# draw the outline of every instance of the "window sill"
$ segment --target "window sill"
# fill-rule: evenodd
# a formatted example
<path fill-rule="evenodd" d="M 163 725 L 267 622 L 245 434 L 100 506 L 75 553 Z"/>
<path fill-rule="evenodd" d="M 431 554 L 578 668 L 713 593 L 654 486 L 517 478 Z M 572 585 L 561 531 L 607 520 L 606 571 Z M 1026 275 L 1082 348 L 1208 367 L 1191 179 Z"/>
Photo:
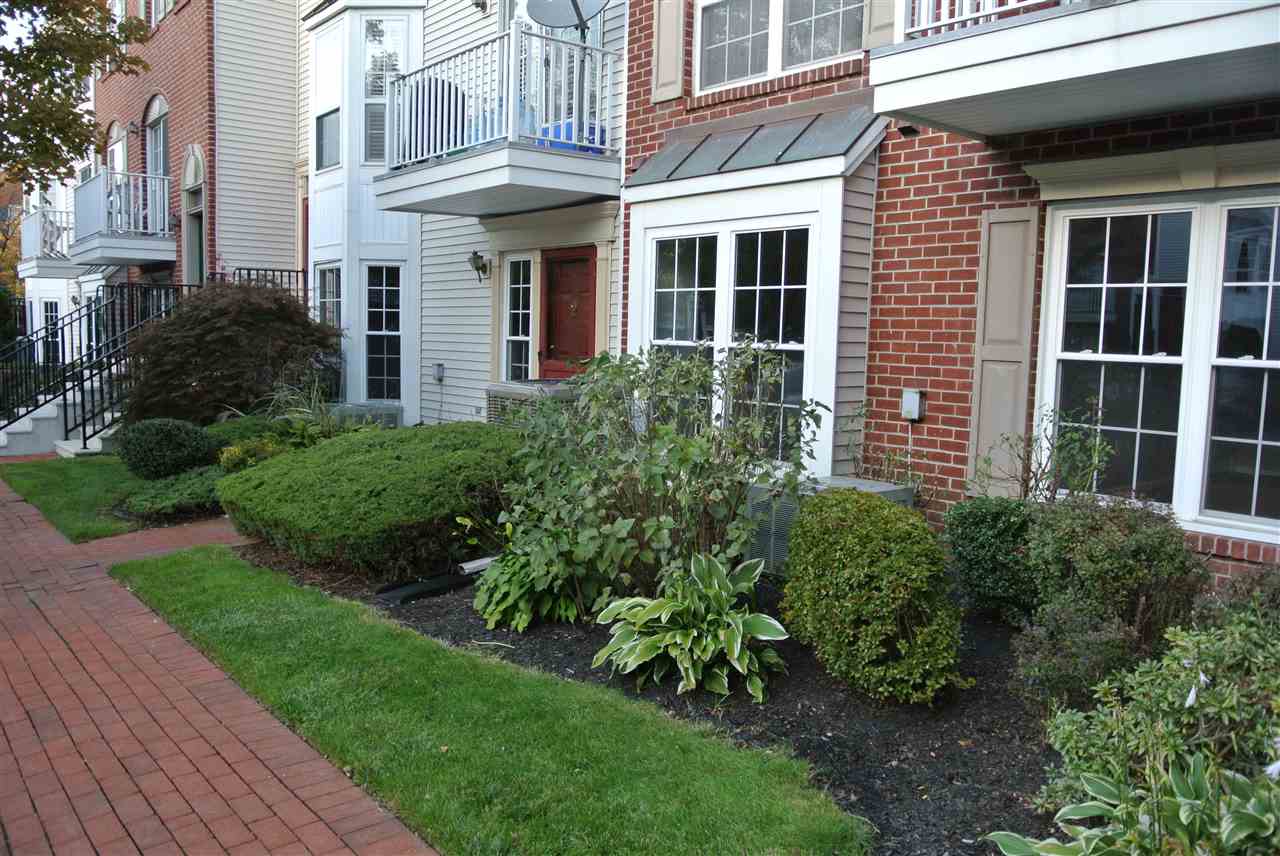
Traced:
<path fill-rule="evenodd" d="M 1280 535 L 1275 524 L 1264 522 L 1256 522 L 1201 514 L 1179 521 L 1186 531 L 1194 534 L 1248 541 L 1255 541 L 1266 544 L 1280 545 Z"/>
<path fill-rule="evenodd" d="M 740 85 L 700 91 L 685 97 L 685 110 L 695 110 L 710 106 L 774 94 L 799 87 L 861 75 L 863 71 L 863 52 L 826 64 L 813 65 L 774 77 L 747 82 Z"/>

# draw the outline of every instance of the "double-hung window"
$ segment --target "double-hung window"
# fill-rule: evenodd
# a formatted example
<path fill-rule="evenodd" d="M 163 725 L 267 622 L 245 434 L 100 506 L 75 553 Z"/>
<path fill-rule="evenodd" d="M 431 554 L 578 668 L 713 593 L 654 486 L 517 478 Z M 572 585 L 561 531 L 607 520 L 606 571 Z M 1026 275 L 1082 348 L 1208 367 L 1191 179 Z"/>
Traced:
<path fill-rule="evenodd" d="M 153 27 L 157 25 L 175 6 L 176 0 L 149 0 L 150 10 L 150 22 Z"/>
<path fill-rule="evenodd" d="M 405 47 L 407 43 L 407 21 L 400 18 L 365 18 L 364 23 L 364 110 L 363 161 L 381 163 L 385 159 L 386 133 L 386 98 L 389 80 L 404 71 Z"/>
<path fill-rule="evenodd" d="M 709 232 L 658 238 L 652 246 L 651 345 L 686 354 L 700 347 L 712 347 L 718 357 L 751 341 L 780 353 L 784 362 L 781 384 L 765 393 L 765 407 L 770 410 L 770 441 L 782 457 L 793 445 L 800 407 L 806 395 L 806 349 L 810 324 L 809 299 L 812 278 L 811 225 L 806 224 L 737 228 L 728 225 Z"/>
<path fill-rule="evenodd" d="M 316 312 L 318 320 L 335 328 L 342 328 L 342 301 L 341 268 L 335 265 L 316 267 Z"/>
<path fill-rule="evenodd" d="M 399 400 L 401 396 L 400 274 L 401 267 L 388 265 L 372 265 L 367 268 L 367 332 L 366 336 L 367 398 L 371 400 Z"/>
<path fill-rule="evenodd" d="M 315 148 L 316 170 L 319 171 L 339 165 L 341 161 L 340 118 L 340 109 L 334 109 L 318 116 L 315 121 Z"/>
<path fill-rule="evenodd" d="M 1204 195 L 1177 202 L 1090 210 L 1075 205 L 1054 219 L 1052 239 L 1063 248 L 1051 268 L 1045 330 L 1051 362 L 1042 373 L 1042 404 L 1053 407 L 1059 426 L 1089 431 L 1109 453 L 1094 486 L 1096 492 L 1169 504 L 1183 520 L 1196 520 L 1205 531 L 1280 531 L 1280 230 L 1280 204 L 1268 198 L 1238 200 L 1220 195 Z"/>
<path fill-rule="evenodd" d="M 507 281 L 505 311 L 505 342 L 504 365 L 505 379 L 513 381 L 529 380 L 531 375 L 532 263 L 530 259 L 510 259 L 507 264 Z"/>
<path fill-rule="evenodd" d="M 863 45 L 865 0 L 698 0 L 695 28 L 697 77 L 699 90 L 710 90 L 734 84 L 759 81 L 857 54 Z"/>

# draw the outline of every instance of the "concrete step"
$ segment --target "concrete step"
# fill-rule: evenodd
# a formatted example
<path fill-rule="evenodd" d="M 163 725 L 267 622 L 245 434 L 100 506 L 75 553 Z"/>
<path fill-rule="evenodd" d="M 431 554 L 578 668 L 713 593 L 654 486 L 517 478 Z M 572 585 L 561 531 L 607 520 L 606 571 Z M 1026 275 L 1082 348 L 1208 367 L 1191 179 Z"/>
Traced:
<path fill-rule="evenodd" d="M 88 455 L 103 454 L 112 454 L 116 449 L 116 436 L 120 424 L 116 422 L 99 434 L 89 439 L 86 445 L 79 436 L 79 430 L 71 439 L 55 441 L 53 450 L 61 457 L 70 458 Z"/>
<path fill-rule="evenodd" d="M 45 454 L 55 451 L 63 455 L 58 443 L 74 443 L 77 448 L 81 447 L 78 430 L 71 439 L 64 440 L 63 409 L 70 409 L 73 422 L 80 417 L 80 407 L 78 401 L 67 397 L 48 400 L 38 408 L 0 432 L 0 457 Z M 111 451 L 109 440 L 105 451 Z M 79 453 L 86 454 L 85 450 L 81 448 Z M 89 447 L 94 448 L 92 440 Z"/>

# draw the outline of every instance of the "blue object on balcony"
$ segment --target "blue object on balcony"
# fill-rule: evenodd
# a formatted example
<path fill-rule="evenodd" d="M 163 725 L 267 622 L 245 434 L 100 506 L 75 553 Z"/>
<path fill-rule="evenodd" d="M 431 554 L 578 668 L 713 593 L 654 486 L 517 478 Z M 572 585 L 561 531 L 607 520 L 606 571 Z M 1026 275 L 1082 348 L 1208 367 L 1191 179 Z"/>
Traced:
<path fill-rule="evenodd" d="M 539 130 L 539 144 L 556 149 L 597 153 L 606 146 L 606 128 L 596 123 L 585 124 L 584 144 L 573 143 L 575 136 L 574 119 L 570 118 L 543 125 Z"/>

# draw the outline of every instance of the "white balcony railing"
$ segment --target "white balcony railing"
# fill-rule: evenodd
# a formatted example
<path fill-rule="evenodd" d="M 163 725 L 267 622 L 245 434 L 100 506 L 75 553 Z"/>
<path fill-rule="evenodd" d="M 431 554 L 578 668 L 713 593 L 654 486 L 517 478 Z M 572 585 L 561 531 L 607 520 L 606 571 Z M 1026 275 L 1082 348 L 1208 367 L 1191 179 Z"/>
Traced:
<path fill-rule="evenodd" d="M 612 155 L 617 149 L 612 127 L 616 119 L 614 91 L 620 58 L 617 53 L 531 32 L 515 22 L 511 30 L 393 80 L 388 90 L 387 169 L 391 170 L 459 152 L 495 141 L 524 142 L 553 149 Z"/>
<path fill-rule="evenodd" d="M 1029 12 L 1066 5 L 1081 0 L 898 0 L 900 5 L 896 19 L 901 30 L 896 41 L 927 37 L 984 24 Z"/>
<path fill-rule="evenodd" d="M 73 230 L 73 212 L 45 208 L 41 208 L 32 211 L 23 217 L 21 225 L 21 252 L 23 260 L 34 259 L 66 259 L 71 242 Z"/>
<path fill-rule="evenodd" d="M 147 237 L 170 237 L 169 214 L 169 198 L 170 178 L 166 176 L 121 172 L 104 171 L 77 186 L 74 191 L 76 241 L 101 233 L 108 233 Z"/>

